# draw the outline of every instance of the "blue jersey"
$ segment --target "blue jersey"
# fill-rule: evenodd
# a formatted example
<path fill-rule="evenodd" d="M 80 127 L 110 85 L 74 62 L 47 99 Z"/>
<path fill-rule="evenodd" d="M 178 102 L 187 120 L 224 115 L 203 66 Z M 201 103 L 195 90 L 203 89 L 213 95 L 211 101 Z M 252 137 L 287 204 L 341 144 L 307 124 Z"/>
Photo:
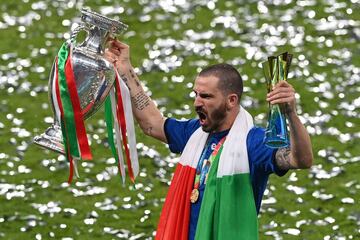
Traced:
<path fill-rule="evenodd" d="M 274 162 L 274 158 L 276 150 L 266 147 L 263 142 L 265 132 L 263 128 L 255 127 L 249 131 L 247 138 L 247 145 L 250 173 L 252 186 L 256 208 L 258 213 L 260 208 L 262 197 L 267 184 L 268 178 L 271 173 L 274 173 L 280 176 L 284 175 L 287 171 L 280 170 Z M 168 118 L 165 123 L 164 129 L 169 147 L 172 153 L 181 153 L 190 137 L 200 126 L 199 119 L 193 119 L 185 121 L 180 121 L 172 118 Z M 189 239 L 194 239 L 203 195 L 206 186 L 203 183 L 199 188 L 200 195 L 196 203 L 191 204 L 189 231 Z M 215 146 L 222 138 L 228 134 L 229 130 L 211 134 L 210 133 L 204 152 L 203 159 L 208 159 Z"/>

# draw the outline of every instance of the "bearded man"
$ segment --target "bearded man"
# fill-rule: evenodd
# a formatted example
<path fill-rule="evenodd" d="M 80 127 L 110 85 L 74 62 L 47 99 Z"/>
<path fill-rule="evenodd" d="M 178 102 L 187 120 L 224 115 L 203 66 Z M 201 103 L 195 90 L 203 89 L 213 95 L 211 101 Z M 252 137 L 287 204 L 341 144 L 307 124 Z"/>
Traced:
<path fill-rule="evenodd" d="M 309 168 L 312 164 L 313 158 L 310 138 L 296 113 L 295 92 L 292 86 L 284 81 L 279 82 L 267 96 L 267 100 L 272 104 L 283 104 L 289 123 L 291 144 L 290 148 L 271 149 L 264 145 L 264 129 L 253 125 L 252 117 L 240 104 L 243 87 L 241 76 L 233 66 L 226 64 L 219 64 L 207 67 L 200 72 L 195 81 L 193 90 L 195 94 L 194 106 L 199 118 L 185 121 L 181 121 L 171 118 L 165 119 L 150 98 L 146 95 L 131 65 L 129 51 L 129 46 L 114 39 L 105 54 L 108 60 L 115 64 L 120 75 L 130 89 L 134 114 L 140 126 L 144 133 L 168 144 L 172 152 L 181 154 L 180 160 L 176 168 L 159 221 L 156 235 L 156 239 L 174 240 L 181 239 L 258 239 L 257 218 L 265 188 L 270 174 L 274 173 L 279 176 L 283 176 L 289 169 Z"/>

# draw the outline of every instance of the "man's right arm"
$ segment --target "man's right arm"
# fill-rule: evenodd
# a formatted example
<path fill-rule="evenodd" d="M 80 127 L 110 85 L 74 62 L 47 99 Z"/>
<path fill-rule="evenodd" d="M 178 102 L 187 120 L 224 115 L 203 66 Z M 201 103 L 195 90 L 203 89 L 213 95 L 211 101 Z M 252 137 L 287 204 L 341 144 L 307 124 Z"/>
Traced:
<path fill-rule="evenodd" d="M 110 46 L 105 53 L 105 57 L 111 62 L 115 63 L 117 69 L 121 78 L 126 84 L 130 92 L 132 104 L 133 113 L 138 123 L 145 134 L 153 137 L 166 143 L 167 142 L 164 130 L 164 126 L 165 120 L 163 116 L 155 104 L 151 99 L 145 92 L 130 62 L 129 51 L 129 47 L 126 45 L 118 41 L 112 41 Z"/>

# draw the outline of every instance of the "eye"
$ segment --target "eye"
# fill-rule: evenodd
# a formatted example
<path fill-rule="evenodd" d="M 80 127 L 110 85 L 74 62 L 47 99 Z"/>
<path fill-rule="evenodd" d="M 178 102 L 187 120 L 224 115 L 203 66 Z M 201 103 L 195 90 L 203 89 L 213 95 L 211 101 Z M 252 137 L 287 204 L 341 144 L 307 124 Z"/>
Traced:
<path fill-rule="evenodd" d="M 210 99 L 211 97 L 211 95 L 210 94 L 202 93 L 198 95 L 201 96 L 199 97 L 206 99 Z"/>

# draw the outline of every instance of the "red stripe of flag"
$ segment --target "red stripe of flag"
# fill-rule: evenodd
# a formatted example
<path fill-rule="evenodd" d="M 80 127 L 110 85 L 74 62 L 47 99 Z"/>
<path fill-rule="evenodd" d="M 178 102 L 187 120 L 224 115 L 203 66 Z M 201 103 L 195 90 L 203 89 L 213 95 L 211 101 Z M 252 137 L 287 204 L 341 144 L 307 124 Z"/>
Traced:
<path fill-rule="evenodd" d="M 196 173 L 196 169 L 189 166 L 185 166 L 180 163 L 176 167 L 174 177 L 171 182 L 162 211 L 160 216 L 155 238 L 157 240 L 165 240 L 170 239 L 187 240 L 188 236 L 190 216 L 190 204 L 191 206 L 190 198 L 193 187 L 194 178 Z"/>

